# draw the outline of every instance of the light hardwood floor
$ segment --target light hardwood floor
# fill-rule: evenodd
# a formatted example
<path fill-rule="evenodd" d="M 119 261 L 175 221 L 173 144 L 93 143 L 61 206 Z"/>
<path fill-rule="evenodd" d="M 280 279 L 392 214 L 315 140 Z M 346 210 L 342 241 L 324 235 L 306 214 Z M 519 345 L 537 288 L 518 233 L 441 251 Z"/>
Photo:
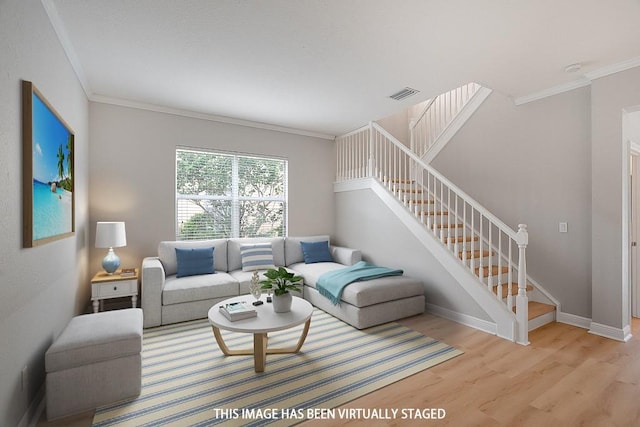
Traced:
<path fill-rule="evenodd" d="M 401 321 L 406 325 L 463 350 L 465 354 L 344 405 L 353 408 L 445 408 L 446 418 L 436 421 L 402 421 L 378 423 L 369 421 L 306 422 L 304 426 L 371 425 L 512 426 L 561 427 L 576 426 L 640 426 L 640 320 L 635 318 L 632 327 L 633 338 L 626 344 L 590 334 L 586 330 L 559 323 L 548 324 L 530 333 L 531 346 L 521 346 L 438 317 L 427 314 Z"/>
<path fill-rule="evenodd" d="M 362 420 L 308 421 L 302 426 L 387 425 L 493 426 L 541 426 L 545 427 L 592 426 L 640 426 L 640 320 L 635 318 L 632 327 L 633 338 L 626 344 L 589 334 L 586 330 L 559 323 L 550 324 L 530 333 L 531 346 L 521 346 L 439 317 L 426 314 L 401 321 L 405 325 L 463 350 L 463 355 L 348 403 L 345 408 L 417 409 L 442 408 L 447 412 L 443 420 L 394 420 L 382 421 Z M 70 426 L 79 427 L 90 426 L 93 415 L 89 413 L 55 423 L 48 423 L 42 418 L 37 427 Z"/>

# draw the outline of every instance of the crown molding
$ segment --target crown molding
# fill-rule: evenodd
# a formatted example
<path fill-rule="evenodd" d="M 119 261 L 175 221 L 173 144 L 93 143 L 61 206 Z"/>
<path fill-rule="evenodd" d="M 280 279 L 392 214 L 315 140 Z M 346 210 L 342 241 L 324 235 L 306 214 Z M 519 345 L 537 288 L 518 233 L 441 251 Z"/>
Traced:
<path fill-rule="evenodd" d="M 515 106 L 518 106 L 542 99 L 566 92 L 590 85 L 592 80 L 582 77 L 580 79 L 570 82 L 552 87 L 544 90 L 520 97 L 514 99 Z"/>
<path fill-rule="evenodd" d="M 292 134 L 334 141 L 335 135 L 327 134 L 252 121 L 201 113 L 156 105 L 109 97 L 95 94 L 92 89 L 62 21 L 53 0 L 40 0 L 60 43 L 89 101 L 133 108 L 193 118 L 243 126 Z"/>
<path fill-rule="evenodd" d="M 585 77 L 592 81 L 594 80 L 624 71 L 640 66 L 640 57 L 636 57 L 629 60 L 618 63 L 585 73 Z"/>
<path fill-rule="evenodd" d="M 124 99 L 93 94 L 88 98 L 92 102 L 100 103 L 150 111 L 168 114 L 185 117 L 236 125 L 297 135 L 329 140 L 333 141 L 336 136 L 317 132 L 309 131 L 264 123 L 204 113 L 146 103 Z"/>
<path fill-rule="evenodd" d="M 514 99 L 515 106 L 518 106 L 569 91 L 590 85 L 594 80 L 624 71 L 640 66 L 640 57 L 638 57 L 600 68 L 586 73 L 578 79 L 573 81 Z"/>
<path fill-rule="evenodd" d="M 60 17 L 56 7 L 52 0 L 41 0 L 44 9 L 63 49 L 88 99 L 92 96 L 92 91 L 80 62 Z"/>

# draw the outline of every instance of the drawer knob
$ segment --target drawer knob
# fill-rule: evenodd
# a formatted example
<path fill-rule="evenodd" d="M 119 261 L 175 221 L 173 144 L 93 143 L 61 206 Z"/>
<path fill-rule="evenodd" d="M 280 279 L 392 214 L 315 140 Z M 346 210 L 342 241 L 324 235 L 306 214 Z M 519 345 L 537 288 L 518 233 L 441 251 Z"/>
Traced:
<path fill-rule="evenodd" d="M 117 286 L 114 286 L 113 290 L 116 291 L 117 290 Z"/>

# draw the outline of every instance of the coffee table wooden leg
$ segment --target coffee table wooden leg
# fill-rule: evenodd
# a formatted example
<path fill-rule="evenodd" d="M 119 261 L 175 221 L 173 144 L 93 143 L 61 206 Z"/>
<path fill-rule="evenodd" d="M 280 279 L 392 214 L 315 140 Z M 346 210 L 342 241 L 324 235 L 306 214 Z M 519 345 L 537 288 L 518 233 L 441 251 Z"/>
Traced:
<path fill-rule="evenodd" d="M 267 349 L 268 337 L 266 333 L 258 333 L 254 334 L 254 344 L 253 349 L 245 349 L 233 350 L 229 349 L 224 341 L 219 328 L 212 326 L 213 333 L 217 343 L 223 354 L 227 356 L 242 355 L 254 355 L 254 366 L 255 372 L 264 372 L 266 363 L 266 354 L 298 353 L 305 341 L 310 327 L 311 319 L 308 319 L 305 323 L 302 333 L 296 345 L 292 347 Z"/>
<path fill-rule="evenodd" d="M 267 354 L 281 354 L 296 353 L 300 350 L 306 339 L 309 330 L 311 319 L 308 319 L 305 323 L 302 333 L 296 345 L 291 347 L 281 348 L 275 348 L 267 349 Z"/>
<path fill-rule="evenodd" d="M 264 372 L 266 361 L 267 348 L 267 344 L 268 338 L 266 333 L 255 333 L 254 336 L 254 366 L 255 372 Z"/>
<path fill-rule="evenodd" d="M 253 349 L 249 349 L 233 350 L 229 349 L 223 339 L 219 328 L 212 326 L 214 336 L 219 347 L 224 355 L 228 356 L 239 355 L 250 355 L 254 354 Z"/>
<path fill-rule="evenodd" d="M 305 325 L 302 333 L 295 348 L 294 353 L 298 353 L 305 341 L 310 327 L 311 319 L 310 317 L 305 323 Z"/>

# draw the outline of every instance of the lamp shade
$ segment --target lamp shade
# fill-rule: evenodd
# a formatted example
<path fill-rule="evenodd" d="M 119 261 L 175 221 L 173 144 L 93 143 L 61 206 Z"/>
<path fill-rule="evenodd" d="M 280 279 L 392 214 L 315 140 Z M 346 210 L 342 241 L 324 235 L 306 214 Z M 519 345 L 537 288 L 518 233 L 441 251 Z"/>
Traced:
<path fill-rule="evenodd" d="M 125 222 L 97 222 L 96 233 L 95 246 L 99 248 L 103 248 L 122 247 L 126 246 L 126 241 Z"/>

